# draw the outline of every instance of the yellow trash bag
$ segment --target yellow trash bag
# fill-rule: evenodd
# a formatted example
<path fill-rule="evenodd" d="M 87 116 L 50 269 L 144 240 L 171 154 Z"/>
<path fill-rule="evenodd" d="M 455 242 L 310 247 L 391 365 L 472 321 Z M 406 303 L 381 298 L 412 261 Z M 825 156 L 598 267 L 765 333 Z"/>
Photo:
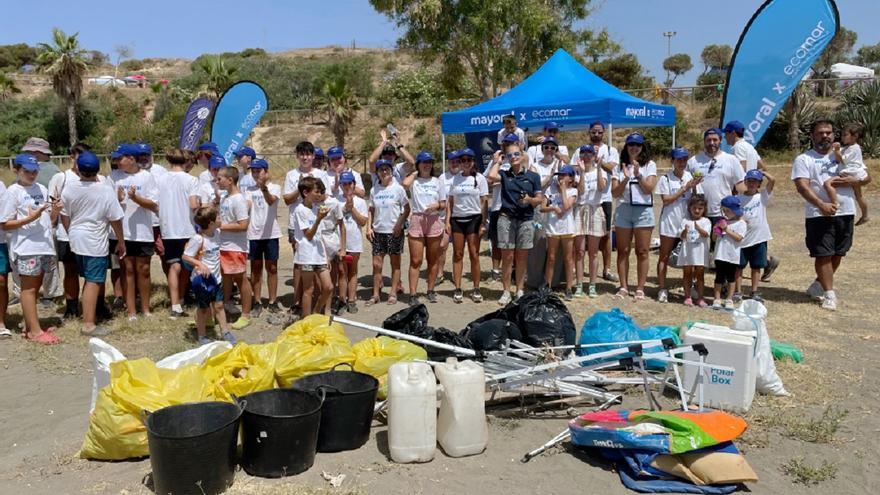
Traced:
<path fill-rule="evenodd" d="M 378 397 L 383 400 L 387 394 L 387 386 L 386 377 L 389 367 L 397 362 L 427 359 L 427 354 L 425 349 L 410 342 L 385 336 L 381 336 L 374 338 L 366 339 L 354 344 L 352 348 L 356 359 L 354 365 L 355 371 L 368 374 L 378 379 L 380 383 Z"/>
<path fill-rule="evenodd" d="M 313 314 L 295 322 L 286 328 L 279 336 L 276 341 L 292 337 L 304 336 L 315 330 L 322 329 L 328 329 L 344 336 L 344 330 L 341 324 L 334 322 L 331 326 L 329 323 L 329 317 L 325 315 Z"/>
<path fill-rule="evenodd" d="M 278 348 L 275 366 L 276 379 L 281 387 L 288 387 L 295 380 L 306 375 L 330 370 L 339 363 L 351 363 L 355 360 L 350 341 L 342 334 L 330 327 L 326 326 L 314 329 L 305 335 L 287 337 L 278 341 Z"/>
<path fill-rule="evenodd" d="M 250 393 L 275 388 L 275 363 L 277 351 L 277 344 L 273 342 L 268 344 L 256 345 L 241 343 L 228 350 L 209 359 L 202 366 L 206 379 L 215 386 L 213 392 L 218 400 L 233 402 L 232 395 L 241 397 Z"/>
<path fill-rule="evenodd" d="M 186 403 L 214 400 L 213 389 L 199 366 L 192 365 L 177 369 L 158 368 L 150 359 L 143 358 L 138 360 L 128 360 L 115 362 L 110 365 L 110 384 L 99 391 L 95 407 L 90 417 L 89 428 L 79 454 L 82 458 L 105 460 L 121 460 L 149 455 L 146 430 L 142 418 L 143 411 L 152 412 L 167 406 Z"/>

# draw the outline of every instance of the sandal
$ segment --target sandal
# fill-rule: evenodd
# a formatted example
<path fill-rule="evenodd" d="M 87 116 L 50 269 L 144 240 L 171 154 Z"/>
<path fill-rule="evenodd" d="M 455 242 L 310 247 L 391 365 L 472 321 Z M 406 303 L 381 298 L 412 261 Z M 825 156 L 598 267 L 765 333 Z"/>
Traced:
<path fill-rule="evenodd" d="M 389 305 L 393 305 L 397 304 L 398 301 L 396 295 L 390 295 L 386 302 Z"/>
<path fill-rule="evenodd" d="M 613 297 L 617 299 L 624 299 L 628 297 L 629 293 L 627 289 L 623 287 L 620 287 Z"/>
<path fill-rule="evenodd" d="M 41 344 L 46 345 L 53 345 L 58 344 L 62 341 L 54 334 L 48 331 L 43 330 L 38 336 L 34 337 L 30 337 L 27 331 L 23 332 L 23 338 L 27 341 Z"/>
<path fill-rule="evenodd" d="M 379 303 L 380 300 L 379 297 L 371 297 L 370 299 L 366 300 L 365 305 L 365 306 L 369 306 L 368 307 Z"/>
<path fill-rule="evenodd" d="M 645 298 L 645 294 L 643 290 L 636 290 L 634 294 L 634 299 L 637 301 L 644 300 Z"/>

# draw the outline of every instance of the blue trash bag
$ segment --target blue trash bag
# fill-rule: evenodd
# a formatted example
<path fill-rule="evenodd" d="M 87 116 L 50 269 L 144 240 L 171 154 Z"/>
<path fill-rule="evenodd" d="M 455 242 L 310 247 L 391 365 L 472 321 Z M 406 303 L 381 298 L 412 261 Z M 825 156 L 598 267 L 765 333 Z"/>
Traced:
<path fill-rule="evenodd" d="M 594 313 L 583 325 L 579 340 L 580 345 L 671 338 L 679 345 L 678 327 L 670 326 L 654 326 L 646 328 L 641 328 L 628 316 L 618 308 L 614 308 L 610 311 Z M 623 347 L 626 345 L 610 345 L 578 349 L 577 354 L 582 356 Z M 648 360 L 646 364 L 651 369 L 665 370 L 666 362 L 659 360 Z M 663 350 L 662 345 L 646 346 L 643 352 L 659 352 Z M 632 355 L 627 354 L 620 357 L 627 357 Z"/>

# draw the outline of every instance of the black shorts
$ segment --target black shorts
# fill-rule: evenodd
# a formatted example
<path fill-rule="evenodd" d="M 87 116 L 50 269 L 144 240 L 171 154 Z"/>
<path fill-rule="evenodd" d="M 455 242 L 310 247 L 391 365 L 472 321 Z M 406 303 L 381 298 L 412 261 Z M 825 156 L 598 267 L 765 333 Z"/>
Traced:
<path fill-rule="evenodd" d="M 165 251 L 164 262 L 169 265 L 179 263 L 181 262 L 185 247 L 188 239 L 163 239 L 164 253 Z"/>
<path fill-rule="evenodd" d="M 71 249 L 68 241 L 57 240 L 57 259 L 59 262 L 76 264 L 76 256 Z"/>
<path fill-rule="evenodd" d="M 269 239 L 249 240 L 249 249 L 248 258 L 252 261 L 277 261 L 279 258 L 279 241 L 278 237 L 273 239 Z"/>
<path fill-rule="evenodd" d="M 396 236 L 392 234 L 388 234 L 374 233 L 372 244 L 372 256 L 387 255 L 399 255 L 402 253 L 404 244 L 404 235 Z"/>
<path fill-rule="evenodd" d="M 612 201 L 601 202 L 601 207 L 605 216 L 605 229 L 606 233 L 610 233 L 612 226 Z"/>
<path fill-rule="evenodd" d="M 844 216 L 827 216 L 807 218 L 805 222 L 806 235 L 805 241 L 811 257 L 845 256 L 851 247 L 853 239 L 854 215 Z"/>
<path fill-rule="evenodd" d="M 451 218 L 451 224 L 452 232 L 466 235 L 479 234 L 480 228 L 482 221 L 482 214 L 477 214 L 465 217 L 455 217 Z"/>
<path fill-rule="evenodd" d="M 155 253 L 155 242 L 153 241 L 144 242 L 132 241 L 125 241 L 126 257 L 130 256 L 137 257 L 152 257 Z"/>
<path fill-rule="evenodd" d="M 716 273 L 715 278 L 715 285 L 721 285 L 735 282 L 736 278 L 736 271 L 739 265 L 720 260 L 715 260 L 715 269 Z"/>
<path fill-rule="evenodd" d="M 497 227 L 498 219 L 500 215 L 500 209 L 495 211 L 489 212 L 489 217 L 488 236 L 490 241 L 493 248 L 497 246 Z"/>

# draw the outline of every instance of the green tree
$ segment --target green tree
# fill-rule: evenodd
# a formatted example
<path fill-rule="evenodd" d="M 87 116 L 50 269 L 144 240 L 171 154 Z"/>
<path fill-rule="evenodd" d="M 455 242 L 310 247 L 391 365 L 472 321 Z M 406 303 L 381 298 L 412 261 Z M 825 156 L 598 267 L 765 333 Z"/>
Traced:
<path fill-rule="evenodd" d="M 202 59 L 198 68 L 206 74 L 206 89 L 209 94 L 215 101 L 219 99 L 223 92 L 231 86 L 237 74 L 237 68 L 227 65 L 225 59 L 220 56 L 209 56 Z"/>
<path fill-rule="evenodd" d="M 38 47 L 40 51 L 37 60 L 40 70 L 51 75 L 54 91 L 65 104 L 67 112 L 70 147 L 78 142 L 76 119 L 76 106 L 82 94 L 83 78 L 86 72 L 87 66 L 84 49 L 80 47 L 78 40 L 78 32 L 68 37 L 61 29 L 53 28 L 53 38 L 51 43 L 40 43 Z"/>
<path fill-rule="evenodd" d="M 346 137 L 360 105 L 357 97 L 345 78 L 339 77 L 326 81 L 320 96 L 320 108 L 327 116 L 326 124 L 334 135 L 337 146 L 344 146 Z"/>
<path fill-rule="evenodd" d="M 861 124 L 864 128 L 864 135 L 860 141 L 863 153 L 867 157 L 875 158 L 880 157 L 880 81 L 862 81 L 847 88 L 840 96 L 840 104 L 834 117 L 839 127 L 851 123 Z"/>
<path fill-rule="evenodd" d="M 812 66 L 815 73 L 815 78 L 827 79 L 832 77 L 831 70 L 831 66 L 836 63 L 848 61 L 850 55 L 857 40 L 858 36 L 856 32 L 841 26 L 837 34 L 833 37 L 831 41 L 824 51 Z M 821 92 L 823 96 L 827 96 L 828 88 L 828 81 L 823 81 Z"/>
<path fill-rule="evenodd" d="M 571 53 L 577 53 L 578 44 L 585 39 L 584 30 L 576 28 L 574 23 L 587 17 L 590 0 L 560 0 L 551 4 L 545 0 L 522 0 L 513 4 L 506 0 L 461 0 L 456 2 L 433 0 L 369 0 L 372 6 L 402 27 L 403 35 L 397 42 L 400 46 L 414 49 L 424 63 L 440 62 L 443 71 L 450 70 L 465 74 L 472 79 L 483 98 L 498 95 L 504 83 L 513 83 L 517 79 L 532 72 L 558 48 L 565 48 Z"/>
<path fill-rule="evenodd" d="M 711 72 L 722 71 L 727 71 L 730 65 L 733 53 L 733 49 L 730 45 L 724 44 L 711 44 L 704 47 L 701 53 L 701 59 L 704 67 L 703 74 Z"/>
<path fill-rule="evenodd" d="M 0 71 L 0 101 L 3 101 L 15 94 L 21 93 L 21 91 L 16 85 L 14 81 L 6 74 Z"/>
<path fill-rule="evenodd" d="M 600 62 L 600 60 L 619 55 L 621 51 L 621 46 L 611 39 L 610 35 L 605 28 L 600 31 L 587 31 L 583 33 L 580 42 L 583 47 L 582 56 L 586 61 L 595 64 Z"/>
<path fill-rule="evenodd" d="M 598 76 L 607 82 L 619 88 L 626 89 L 635 89 L 651 87 L 654 83 L 653 79 L 645 75 L 644 69 L 640 64 L 636 56 L 629 53 L 607 58 L 595 63 L 588 63 L 587 67 Z"/>
<path fill-rule="evenodd" d="M 5 45 L 0 46 L 0 69 L 8 69 L 14 71 L 19 70 L 22 66 L 35 63 L 38 51 L 37 49 L 28 45 L 20 42 L 19 44 Z"/>
<path fill-rule="evenodd" d="M 856 64 L 868 67 L 877 68 L 880 63 L 880 43 L 872 45 L 866 45 L 859 48 L 855 60 Z"/>
<path fill-rule="evenodd" d="M 663 61 L 663 67 L 667 72 L 668 76 L 667 77 L 666 86 L 671 87 L 674 83 L 675 79 L 691 70 L 693 66 L 690 56 L 684 53 L 679 53 L 670 56 Z"/>
<path fill-rule="evenodd" d="M 716 71 L 702 74 L 696 78 L 696 85 L 701 87 L 696 89 L 695 94 L 696 99 L 702 101 L 717 99 L 722 95 L 724 87 L 723 87 L 726 82 L 726 73 Z"/>

